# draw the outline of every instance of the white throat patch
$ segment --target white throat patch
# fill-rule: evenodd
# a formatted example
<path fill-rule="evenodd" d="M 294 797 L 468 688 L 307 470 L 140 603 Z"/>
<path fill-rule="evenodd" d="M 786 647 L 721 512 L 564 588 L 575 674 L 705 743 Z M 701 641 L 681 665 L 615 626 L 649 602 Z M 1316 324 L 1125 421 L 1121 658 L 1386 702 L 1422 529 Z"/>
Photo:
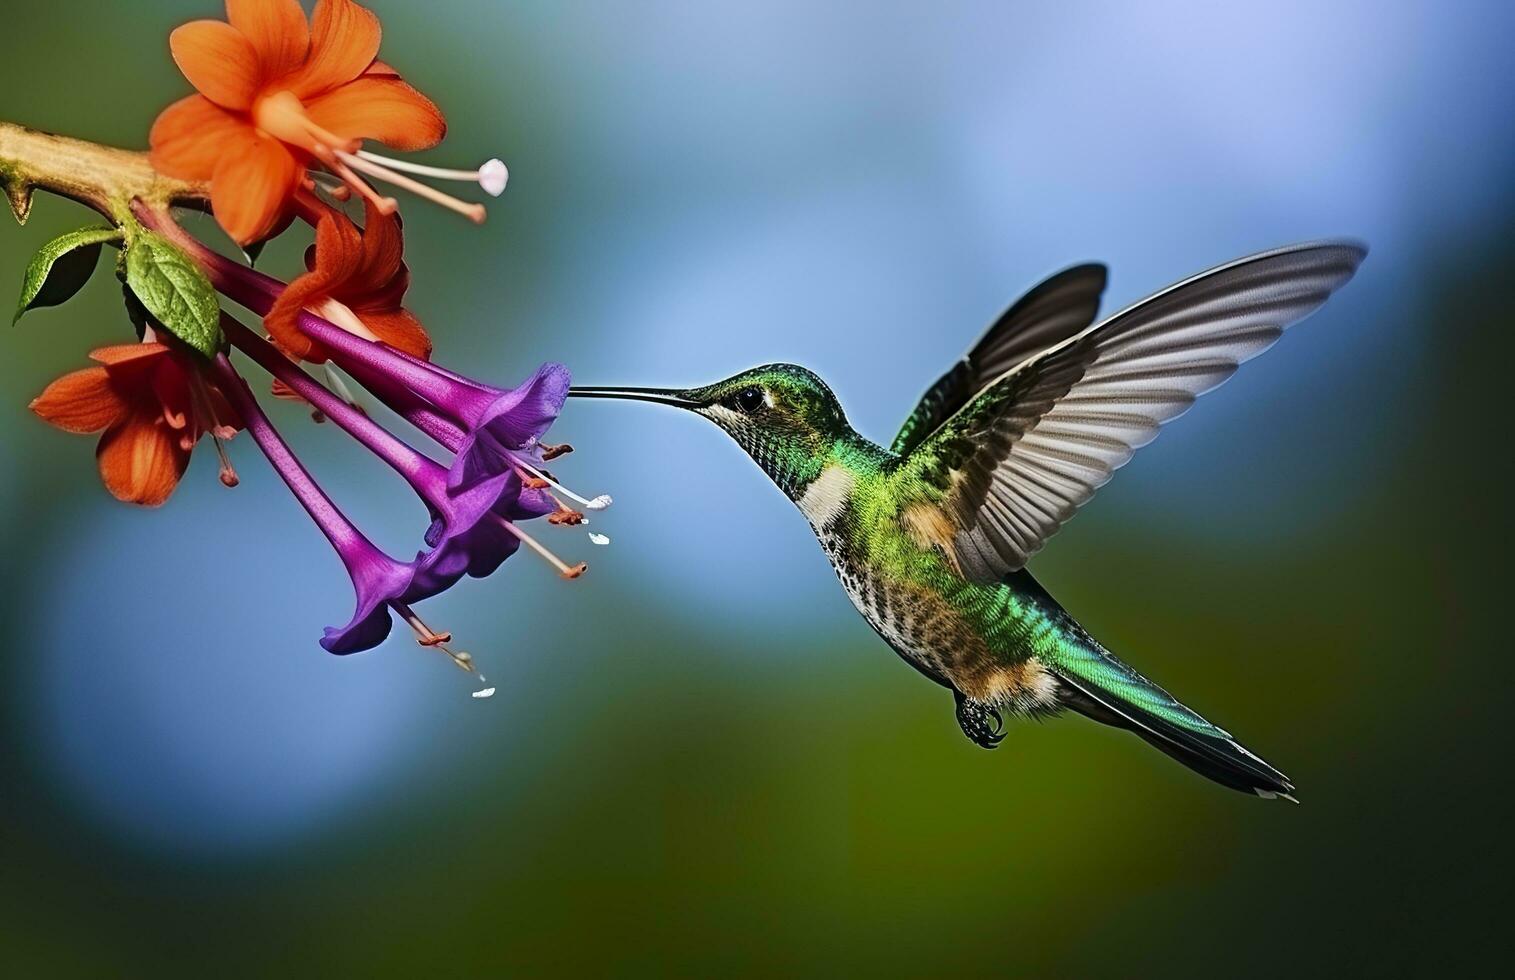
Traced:
<path fill-rule="evenodd" d="M 816 479 L 810 483 L 796 504 L 815 529 L 823 529 L 840 513 L 847 503 L 854 485 L 854 476 L 846 467 L 833 463 L 827 465 Z"/>

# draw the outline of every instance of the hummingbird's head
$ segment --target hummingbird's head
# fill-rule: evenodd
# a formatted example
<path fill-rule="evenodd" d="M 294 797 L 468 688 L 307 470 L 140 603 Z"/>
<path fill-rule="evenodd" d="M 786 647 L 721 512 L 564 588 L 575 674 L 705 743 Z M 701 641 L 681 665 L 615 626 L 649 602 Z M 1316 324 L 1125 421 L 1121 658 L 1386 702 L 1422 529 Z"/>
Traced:
<path fill-rule="evenodd" d="M 578 387 L 569 389 L 572 396 L 642 400 L 683 408 L 705 417 L 727 432 L 789 496 L 797 498 L 818 475 L 836 442 L 851 431 L 840 405 L 828 386 L 810 370 L 789 363 L 760 366 L 707 386 L 689 389 Z"/>

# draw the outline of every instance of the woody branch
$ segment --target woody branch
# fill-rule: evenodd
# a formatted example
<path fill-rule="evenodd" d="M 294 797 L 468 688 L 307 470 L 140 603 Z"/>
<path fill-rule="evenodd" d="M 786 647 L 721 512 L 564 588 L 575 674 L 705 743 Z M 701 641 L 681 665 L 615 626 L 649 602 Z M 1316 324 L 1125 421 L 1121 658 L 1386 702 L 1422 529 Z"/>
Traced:
<path fill-rule="evenodd" d="M 131 221 L 131 203 L 136 199 L 156 211 L 172 206 L 208 208 L 209 185 L 166 177 L 151 166 L 147 154 L 48 133 L 0 120 L 0 183 L 18 220 L 24 223 L 29 213 L 34 191 L 40 189 L 71 199 L 94 209 L 117 224 Z"/>

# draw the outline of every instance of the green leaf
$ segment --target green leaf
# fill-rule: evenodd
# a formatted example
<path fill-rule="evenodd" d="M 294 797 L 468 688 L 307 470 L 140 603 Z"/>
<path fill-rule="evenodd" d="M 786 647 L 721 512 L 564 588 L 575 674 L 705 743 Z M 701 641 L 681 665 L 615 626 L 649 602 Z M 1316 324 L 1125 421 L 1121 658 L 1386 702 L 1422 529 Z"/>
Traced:
<path fill-rule="evenodd" d="M 143 339 L 146 329 L 152 325 L 151 316 L 127 284 L 123 281 L 121 286 L 125 308 L 129 319 L 132 323 L 139 341 Z"/>
<path fill-rule="evenodd" d="M 88 227 L 64 234 L 43 245 L 33 257 L 25 271 L 20 299 L 12 324 L 30 309 L 59 305 L 73 296 L 86 282 L 94 270 L 103 242 L 120 240 L 122 232 L 114 227 Z"/>
<path fill-rule="evenodd" d="M 222 340 L 219 318 L 220 308 L 214 289 L 200 267 L 171 242 L 155 232 L 140 228 L 134 232 L 125 252 L 125 273 L 127 285 L 155 320 L 180 340 L 209 357 L 218 351 Z"/>

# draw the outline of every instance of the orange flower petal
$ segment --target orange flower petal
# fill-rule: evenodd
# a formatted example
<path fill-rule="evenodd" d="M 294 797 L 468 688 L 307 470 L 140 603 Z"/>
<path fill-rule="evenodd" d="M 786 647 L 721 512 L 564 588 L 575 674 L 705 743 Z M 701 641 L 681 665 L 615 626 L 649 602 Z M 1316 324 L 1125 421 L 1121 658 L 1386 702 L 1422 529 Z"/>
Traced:
<path fill-rule="evenodd" d="M 376 58 L 362 74 L 366 76 L 372 76 L 393 78 L 397 79 L 400 78 L 399 72 L 385 62 Z"/>
<path fill-rule="evenodd" d="M 329 285 L 334 286 L 347 280 L 359 271 L 364 259 L 364 244 L 362 235 L 346 214 L 327 207 L 318 220 L 314 245 L 314 271 Z"/>
<path fill-rule="evenodd" d="M 417 319 L 405 309 L 381 312 L 364 312 L 359 314 L 362 321 L 378 338 L 391 346 L 424 360 L 429 360 L 432 352 L 432 343 L 425 329 Z"/>
<path fill-rule="evenodd" d="M 318 302 L 324 298 L 326 283 L 319 273 L 309 273 L 293 280 L 280 295 L 264 319 L 264 326 L 274 344 L 293 360 L 320 363 L 328 359 L 325 351 L 298 328 L 297 319 L 300 313 L 307 305 Z"/>
<path fill-rule="evenodd" d="M 351 277 L 355 291 L 366 293 L 384 289 L 393 281 L 401 267 L 403 256 L 403 238 L 398 217 L 381 213 L 370 202 L 366 202 L 365 226 L 362 235 L 361 262 Z"/>
<path fill-rule="evenodd" d="M 318 304 L 337 293 L 362 266 L 364 254 L 363 236 L 345 214 L 328 207 L 321 212 L 316 224 L 316 233 L 310 272 L 293 280 L 279 297 L 265 319 L 265 327 L 275 344 L 296 360 L 325 361 L 325 351 L 298 329 L 297 318 L 301 310 Z"/>
<path fill-rule="evenodd" d="M 292 72 L 304 62 L 309 48 L 310 35 L 304 12 L 296 0 L 225 0 L 229 23 L 246 37 L 258 55 L 264 79 L 279 78 Z"/>
<path fill-rule="evenodd" d="M 246 37 L 231 25 L 220 21 L 202 20 L 182 25 L 170 34 L 170 47 L 173 58 L 186 78 L 204 96 L 225 108 L 244 111 L 250 108 L 262 79 L 258 55 Z"/>
<path fill-rule="evenodd" d="M 297 279 L 281 295 L 264 319 L 264 326 L 274 344 L 292 360 L 322 363 L 327 359 L 326 351 L 298 329 L 297 319 L 307 300 L 317 291 L 313 288 L 295 290 L 301 282 Z"/>
<path fill-rule="evenodd" d="M 151 507 L 160 506 L 172 494 L 187 465 L 189 453 L 179 448 L 177 434 L 157 422 L 160 416 L 154 403 L 145 399 L 123 420 L 109 429 L 102 437 L 97 449 L 97 462 L 102 480 L 107 490 L 119 500 Z"/>
<path fill-rule="evenodd" d="M 310 55 L 304 67 L 291 82 L 294 93 L 303 100 L 322 93 L 357 78 L 374 60 L 380 46 L 381 32 L 379 21 L 373 13 L 349 0 L 318 0 L 313 13 Z"/>
<path fill-rule="evenodd" d="M 153 125 L 150 135 L 151 164 L 161 172 L 180 179 L 208 181 L 213 175 L 216 164 L 229 148 L 235 148 L 255 134 L 250 124 L 197 93 L 175 102 L 160 113 Z"/>
<path fill-rule="evenodd" d="M 408 151 L 425 149 L 437 144 L 445 136 L 446 124 L 441 111 L 426 97 L 403 81 L 379 76 L 364 76 L 315 99 L 307 104 L 307 112 L 312 120 L 343 137 L 375 139 L 397 150 Z"/>
<path fill-rule="evenodd" d="M 164 344 L 157 342 L 114 345 L 93 349 L 89 354 L 89 358 L 108 367 L 112 367 L 149 357 L 153 357 L 166 353 L 168 348 Z"/>
<path fill-rule="evenodd" d="M 93 367 L 69 373 L 53 381 L 28 407 L 44 421 L 65 431 L 82 434 L 100 431 L 118 421 L 128 411 L 128 405 L 111 384 L 106 369 L 102 367 Z"/>
<path fill-rule="evenodd" d="M 236 151 L 222 157 L 212 177 L 211 197 L 213 214 L 224 230 L 240 244 L 248 244 L 266 237 L 281 221 L 297 187 L 302 171 L 286 147 L 274 140 L 257 136 Z"/>

